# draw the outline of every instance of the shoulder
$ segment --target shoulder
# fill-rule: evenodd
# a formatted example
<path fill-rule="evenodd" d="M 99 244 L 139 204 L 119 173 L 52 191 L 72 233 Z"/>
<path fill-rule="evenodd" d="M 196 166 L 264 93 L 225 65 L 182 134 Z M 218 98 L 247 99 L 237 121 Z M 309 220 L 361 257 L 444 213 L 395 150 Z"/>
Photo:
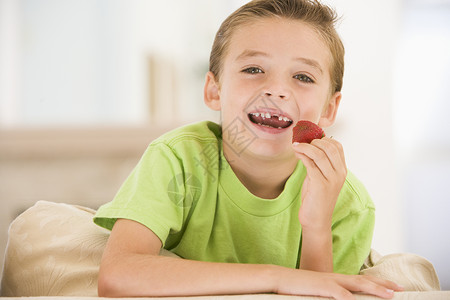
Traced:
<path fill-rule="evenodd" d="M 209 121 L 202 121 L 195 123 L 189 124 L 175 129 L 166 133 L 153 141 L 151 145 L 165 144 L 170 147 L 176 147 L 179 143 L 188 142 L 212 142 L 217 141 L 221 139 L 221 126 L 213 122 Z"/>
<path fill-rule="evenodd" d="M 355 199 L 356 201 L 357 199 L 357 204 L 362 208 L 370 208 L 374 209 L 375 207 L 367 190 L 363 184 L 353 173 L 349 171 L 346 180 L 344 184 L 345 190 L 344 188 L 344 192 L 352 194 Z"/>
<path fill-rule="evenodd" d="M 352 172 L 348 171 L 347 177 L 344 184 L 339 196 L 335 211 L 337 215 L 341 215 L 342 218 L 346 215 L 351 214 L 366 213 L 368 210 L 373 211 L 375 210 L 375 206 L 367 190 L 363 184 Z"/>
<path fill-rule="evenodd" d="M 146 150 L 141 160 L 143 164 L 150 162 L 157 165 L 163 165 L 172 164 L 171 168 L 178 167 L 194 174 L 204 172 L 206 167 L 211 168 L 216 166 L 219 162 L 221 147 L 221 126 L 213 122 L 207 121 L 203 121 L 180 127 L 166 133 L 153 141 Z"/>

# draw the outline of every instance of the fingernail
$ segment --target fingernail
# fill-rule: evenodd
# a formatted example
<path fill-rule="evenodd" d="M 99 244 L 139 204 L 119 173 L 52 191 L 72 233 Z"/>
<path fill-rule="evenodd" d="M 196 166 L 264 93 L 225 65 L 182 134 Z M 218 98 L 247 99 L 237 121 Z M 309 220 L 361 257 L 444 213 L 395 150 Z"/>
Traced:
<path fill-rule="evenodd" d="M 386 289 L 386 292 L 391 294 L 394 293 L 394 290 L 390 289 Z"/>
<path fill-rule="evenodd" d="M 299 142 L 295 142 L 294 141 L 293 146 L 296 146 L 300 144 Z"/>

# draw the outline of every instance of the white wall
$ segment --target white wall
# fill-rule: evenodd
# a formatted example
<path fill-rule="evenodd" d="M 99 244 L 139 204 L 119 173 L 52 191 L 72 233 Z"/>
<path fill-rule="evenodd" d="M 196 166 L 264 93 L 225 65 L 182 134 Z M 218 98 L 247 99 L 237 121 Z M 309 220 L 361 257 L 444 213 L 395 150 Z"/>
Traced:
<path fill-rule="evenodd" d="M 5 126 L 11 124 L 17 124 L 18 120 L 19 108 L 18 100 L 20 97 L 20 88 L 19 83 L 20 79 L 18 71 L 20 67 L 19 63 L 21 59 L 19 49 L 20 23 L 19 19 L 20 15 L 19 6 L 19 2 L 12 0 L 0 0 L 0 86 L 0 126 Z"/>
<path fill-rule="evenodd" d="M 450 73 L 450 1 L 437 1 L 427 2 L 416 1 L 405 7 L 401 38 L 396 56 L 395 71 L 394 109 L 395 113 L 394 124 L 398 164 L 400 168 L 399 178 L 402 206 L 404 210 L 406 233 L 406 250 L 424 256 L 434 264 L 440 277 L 442 289 L 450 289 L 450 264 L 446 256 L 450 251 L 450 220 L 448 216 L 450 209 L 450 198 L 447 188 L 450 181 L 450 123 L 448 115 L 450 104 L 448 93 L 448 80 Z"/>

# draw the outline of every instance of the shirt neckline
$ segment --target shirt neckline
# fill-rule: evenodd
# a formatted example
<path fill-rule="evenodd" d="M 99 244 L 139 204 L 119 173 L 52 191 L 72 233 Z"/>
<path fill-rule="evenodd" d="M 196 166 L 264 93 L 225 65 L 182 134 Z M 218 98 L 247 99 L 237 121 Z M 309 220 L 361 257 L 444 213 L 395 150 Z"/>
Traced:
<path fill-rule="evenodd" d="M 223 191 L 234 204 L 247 213 L 257 216 L 269 216 L 278 214 L 290 206 L 295 201 L 300 201 L 300 194 L 301 186 L 306 175 L 306 171 L 302 163 L 299 161 L 290 177 L 289 177 L 281 194 L 276 199 L 265 199 L 254 195 L 243 185 L 234 172 L 223 154 L 221 150 L 221 167 L 219 179 L 219 184 Z"/>

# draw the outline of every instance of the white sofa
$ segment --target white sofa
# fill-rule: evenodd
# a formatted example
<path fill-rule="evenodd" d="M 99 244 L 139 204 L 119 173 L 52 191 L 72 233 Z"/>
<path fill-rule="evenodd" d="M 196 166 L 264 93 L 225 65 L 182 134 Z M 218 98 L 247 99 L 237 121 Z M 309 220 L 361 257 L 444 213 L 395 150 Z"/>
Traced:
<path fill-rule="evenodd" d="M 1 297 L 36 299 L 70 299 L 74 297 L 78 299 L 97 299 L 97 283 L 98 269 L 103 249 L 108 238 L 110 232 L 95 225 L 92 221 L 95 210 L 80 206 L 42 201 L 40 201 L 17 217 L 10 225 L 1 286 Z M 381 256 L 373 250 L 361 272 L 393 280 L 404 286 L 406 291 L 395 294 L 394 299 L 450 299 L 450 291 L 440 291 L 439 281 L 433 266 L 425 259 L 416 255 L 403 253 Z M 273 300 L 284 299 L 318 299 L 318 297 L 294 296 L 288 296 L 269 294 L 260 294 L 256 295 L 234 295 L 191 297 L 186 299 L 193 300 L 210 300 L 253 299 L 257 300 L 268 299 Z M 355 299 L 378 299 L 371 296 L 356 294 Z M 162 255 L 174 255 L 165 250 Z M 181 298 L 160 298 L 165 300 Z"/>

